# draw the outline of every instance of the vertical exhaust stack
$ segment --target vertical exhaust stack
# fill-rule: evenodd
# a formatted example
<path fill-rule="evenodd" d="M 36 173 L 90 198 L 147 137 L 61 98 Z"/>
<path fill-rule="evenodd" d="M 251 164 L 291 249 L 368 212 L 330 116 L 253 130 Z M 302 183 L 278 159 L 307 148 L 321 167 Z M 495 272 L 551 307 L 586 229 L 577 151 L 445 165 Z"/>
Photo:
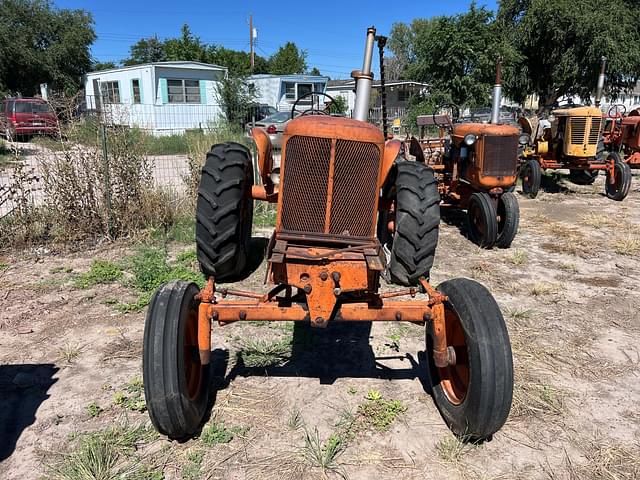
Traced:
<path fill-rule="evenodd" d="M 598 80 L 595 98 L 595 106 L 598 107 L 600 106 L 604 85 L 605 79 L 605 72 L 607 59 L 604 55 L 601 58 L 601 68 Z"/>
<path fill-rule="evenodd" d="M 502 65 L 502 60 L 499 56 L 496 63 L 496 77 L 495 84 L 493 88 L 492 101 L 492 105 L 490 123 L 495 124 L 499 124 L 500 114 L 500 109 L 502 97 L 501 71 Z"/>
<path fill-rule="evenodd" d="M 351 73 L 352 78 L 356 80 L 356 93 L 355 106 L 353 116 L 354 119 L 367 122 L 369 109 L 370 94 L 372 86 L 373 76 L 371 71 L 372 57 L 376 30 L 374 26 L 367 29 L 367 35 L 363 65 L 362 70 L 356 70 Z"/>

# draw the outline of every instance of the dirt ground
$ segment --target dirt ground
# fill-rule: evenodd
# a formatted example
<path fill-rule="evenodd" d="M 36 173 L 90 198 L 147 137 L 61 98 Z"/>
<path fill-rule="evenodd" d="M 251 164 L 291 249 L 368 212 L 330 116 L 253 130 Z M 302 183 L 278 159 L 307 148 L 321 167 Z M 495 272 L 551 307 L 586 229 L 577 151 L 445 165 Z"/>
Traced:
<path fill-rule="evenodd" d="M 118 261 L 138 248 L 130 241 L 104 245 L 66 254 L 47 247 L 0 256 L 0 478 L 8 480 L 34 478 L 95 478 L 69 474 L 69 462 L 82 458 L 81 442 L 87 432 L 110 432 L 116 437 L 134 432 L 133 441 L 109 451 L 102 478 L 145 478 L 277 479 L 282 478 L 419 479 L 627 479 L 640 478 L 640 289 L 640 177 L 636 171 L 631 193 L 623 203 L 604 198 L 602 175 L 594 186 L 579 187 L 563 181 L 533 201 L 520 196 L 521 228 L 510 250 L 481 250 L 464 237 L 463 216 L 443 212 L 441 237 L 432 278 L 435 284 L 458 275 L 478 279 L 494 293 L 509 326 L 516 374 L 514 401 L 508 422 L 491 440 L 480 445 L 462 444 L 449 432 L 424 385 L 424 330 L 415 325 L 335 325 L 318 332 L 283 324 L 247 324 L 213 328 L 215 398 L 203 435 L 181 444 L 150 433 L 148 416 L 140 402 L 141 352 L 144 312 L 120 313 L 108 299 L 131 299 L 135 294 L 121 281 L 80 289 L 73 280 L 97 259 Z M 276 365 L 251 367 L 237 360 L 249 342 L 275 346 Z M 394 406 L 380 425 L 368 415 L 367 407 L 378 397 Z M 263 264 L 242 287 L 262 290 Z M 293 334 L 308 339 L 286 354 L 277 346 L 288 345 Z M 175 243 L 168 246 L 172 257 L 194 245 Z"/>

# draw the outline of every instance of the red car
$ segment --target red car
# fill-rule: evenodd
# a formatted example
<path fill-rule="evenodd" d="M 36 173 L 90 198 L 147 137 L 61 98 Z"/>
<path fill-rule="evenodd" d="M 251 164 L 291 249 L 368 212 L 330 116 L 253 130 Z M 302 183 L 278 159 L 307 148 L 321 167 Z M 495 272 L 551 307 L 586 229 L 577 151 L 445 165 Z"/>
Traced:
<path fill-rule="evenodd" d="M 57 117 L 48 104 L 43 100 L 39 98 L 6 98 L 0 104 L 0 124 L 2 127 L 2 133 L 7 139 L 21 137 L 27 137 L 38 134 L 44 134 L 53 135 L 59 132 Z"/>

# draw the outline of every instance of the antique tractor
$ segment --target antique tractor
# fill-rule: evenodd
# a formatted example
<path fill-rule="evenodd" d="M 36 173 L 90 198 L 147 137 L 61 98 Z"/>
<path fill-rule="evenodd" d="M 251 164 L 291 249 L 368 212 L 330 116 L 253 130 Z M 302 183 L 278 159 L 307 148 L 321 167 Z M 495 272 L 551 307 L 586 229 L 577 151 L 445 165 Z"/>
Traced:
<path fill-rule="evenodd" d="M 454 105 L 442 105 L 451 111 L 451 116 L 438 114 L 418 116 L 417 121 L 421 133 L 420 139 L 412 137 L 408 151 L 419 162 L 427 164 L 435 171 L 444 205 L 467 210 L 468 228 L 471 239 L 483 248 L 491 248 L 495 245 L 501 248 L 508 248 L 515 237 L 519 223 L 519 209 L 517 200 L 512 191 L 517 179 L 518 153 L 520 134 L 518 127 L 499 124 L 501 93 L 501 62 L 498 60 L 495 86 L 493 92 L 491 120 L 490 124 L 476 123 L 455 123 L 460 109 Z M 424 126 L 436 126 L 439 130 L 439 139 L 425 139 Z M 449 138 L 445 140 L 445 132 L 449 132 Z"/>
<path fill-rule="evenodd" d="M 605 118 L 605 124 L 602 138 L 605 150 L 611 155 L 618 156 L 617 161 L 623 161 L 631 168 L 640 168 L 640 109 L 637 108 L 631 111 L 626 116 L 626 107 L 623 105 L 612 105 Z"/>
<path fill-rule="evenodd" d="M 521 158 L 522 191 L 531 198 L 536 198 L 541 185 L 542 169 L 570 169 L 569 180 L 578 185 L 592 184 L 603 169 L 606 173 L 605 191 L 608 198 L 619 201 L 623 200 L 629 192 L 632 178 L 629 166 L 623 162 L 616 152 L 598 152 L 598 147 L 601 143 L 602 125 L 602 113 L 599 107 L 604 83 L 606 60 L 603 56 L 596 95 L 595 106 L 569 107 L 551 111 L 552 118 L 540 121 L 534 131 L 531 122 L 522 116 L 519 121 L 523 131 L 530 136 L 530 142 L 523 151 Z"/>
<path fill-rule="evenodd" d="M 398 158 L 400 141 L 385 141 L 381 130 L 366 122 L 372 81 L 371 60 L 375 28 L 368 30 L 363 70 L 354 72 L 357 100 L 353 119 L 322 115 L 318 109 L 308 110 L 286 125 L 278 185 L 271 177 L 271 149 L 267 133 L 258 128 L 253 130 L 262 185 L 254 185 L 250 150 L 233 142 L 213 146 L 206 159 L 198 192 L 196 219 L 197 257 L 208 282 L 203 289 L 183 280 L 166 283 L 158 289 L 149 305 L 145 326 L 143 356 L 144 389 L 149 414 L 156 430 L 172 438 L 187 438 L 197 432 L 209 403 L 212 326 L 244 321 L 305 321 L 313 327 L 328 327 L 335 322 L 406 321 L 425 326 L 426 364 L 422 373 L 430 379 L 435 402 L 452 431 L 467 438 L 488 438 L 504 424 L 510 409 L 513 385 L 512 358 L 508 333 L 498 305 L 484 286 L 463 277 L 442 282 L 436 290 L 428 281 L 438 237 L 440 199 L 433 171 L 427 165 Z M 239 279 L 245 272 L 250 245 L 253 199 L 277 203 L 277 220 L 267 251 L 269 292 L 259 293 L 222 287 L 219 283 Z M 386 240 L 387 255 L 375 233 L 379 210 L 392 208 L 395 213 L 393 232 Z M 379 294 L 380 277 L 385 271 L 393 282 L 403 285 L 400 289 Z"/>

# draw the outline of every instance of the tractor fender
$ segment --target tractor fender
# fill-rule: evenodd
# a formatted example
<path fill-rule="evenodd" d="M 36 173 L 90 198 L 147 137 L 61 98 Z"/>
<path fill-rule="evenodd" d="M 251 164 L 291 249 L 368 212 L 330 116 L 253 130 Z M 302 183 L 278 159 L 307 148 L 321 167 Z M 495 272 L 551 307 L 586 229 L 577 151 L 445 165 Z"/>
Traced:
<path fill-rule="evenodd" d="M 272 172 L 273 163 L 272 148 L 271 140 L 265 130 L 259 127 L 255 127 L 251 131 L 252 136 L 256 144 L 258 155 L 258 164 L 260 176 L 265 187 L 272 185 L 270 176 Z"/>
<path fill-rule="evenodd" d="M 380 172 L 379 182 L 378 183 L 380 188 L 385 182 L 393 164 L 400 150 L 401 144 L 400 140 L 390 140 L 385 143 L 383 157 Z"/>

